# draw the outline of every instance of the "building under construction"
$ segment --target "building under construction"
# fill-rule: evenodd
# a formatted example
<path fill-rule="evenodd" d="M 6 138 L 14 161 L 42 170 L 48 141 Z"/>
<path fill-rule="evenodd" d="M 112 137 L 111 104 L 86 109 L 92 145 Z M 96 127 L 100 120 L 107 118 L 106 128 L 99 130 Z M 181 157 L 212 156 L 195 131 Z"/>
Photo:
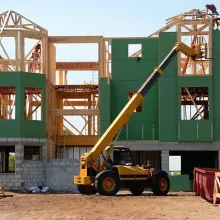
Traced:
<path fill-rule="evenodd" d="M 39 184 L 45 184 L 55 190 L 74 190 L 73 175 L 78 171 L 79 159 L 81 155 L 90 150 L 122 109 L 134 93 L 152 72 L 155 67 L 164 59 L 177 41 L 182 42 L 190 46 L 196 43 L 206 44 L 208 48 L 207 58 L 199 61 L 193 62 L 182 54 L 177 55 L 169 66 L 163 75 L 150 91 L 142 105 L 138 107 L 127 125 L 122 131 L 116 144 L 130 147 L 135 161 L 140 164 L 145 164 L 149 162 L 157 169 L 163 169 L 169 172 L 169 156 L 181 155 L 181 174 L 189 174 L 192 179 L 193 167 L 220 167 L 220 105 L 218 101 L 220 90 L 218 83 L 220 76 L 218 70 L 220 55 L 220 32 L 213 29 L 215 18 L 204 11 L 193 10 L 167 19 L 164 27 L 149 36 L 129 38 L 115 38 L 99 36 L 50 36 L 47 30 L 16 12 L 10 10 L 0 14 L 0 145 L 1 165 L 0 184 L 9 189 L 20 189 Z M 93 44 L 97 46 L 98 61 L 62 62 L 57 59 L 56 47 L 61 44 Z M 93 79 L 90 83 L 74 84 L 68 82 L 68 75 L 69 71 L 92 71 Z M 9 158 L 10 153 L 15 153 L 15 168 L 11 170 Z M 6 45 L 11 45 L 8 51 Z"/>

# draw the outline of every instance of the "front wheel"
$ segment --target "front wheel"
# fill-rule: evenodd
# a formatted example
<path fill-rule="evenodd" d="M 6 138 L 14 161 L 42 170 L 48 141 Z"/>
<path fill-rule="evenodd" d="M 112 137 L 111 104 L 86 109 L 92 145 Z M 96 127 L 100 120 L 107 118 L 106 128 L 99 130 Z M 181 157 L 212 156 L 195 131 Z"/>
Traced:
<path fill-rule="evenodd" d="M 109 196 L 113 196 L 116 195 L 120 188 L 120 180 L 118 176 L 115 172 L 108 170 L 107 170 L 98 174 L 95 179 L 96 186 L 97 192 L 101 195 Z"/>
<path fill-rule="evenodd" d="M 165 174 L 161 173 L 157 173 L 159 174 L 155 175 L 152 177 L 151 188 L 155 196 L 164 196 L 168 194 L 170 187 L 170 182 L 169 177 Z"/>

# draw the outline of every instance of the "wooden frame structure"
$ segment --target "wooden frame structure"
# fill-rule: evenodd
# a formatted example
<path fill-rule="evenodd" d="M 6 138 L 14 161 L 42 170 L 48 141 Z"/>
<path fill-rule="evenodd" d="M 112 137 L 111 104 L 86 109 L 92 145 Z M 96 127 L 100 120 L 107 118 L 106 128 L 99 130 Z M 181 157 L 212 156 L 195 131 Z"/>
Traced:
<path fill-rule="evenodd" d="M 43 74 L 48 74 L 47 67 L 47 43 L 48 35 L 47 30 L 38 25 L 15 11 L 10 10 L 0 14 L 0 72 L 6 72 L 19 71 Z M 15 89 L 6 87 L 1 87 L 0 92 L 0 105 L 3 106 L 2 111 L 0 114 L 0 119 L 12 119 L 12 115 L 14 115 L 15 103 Z M 26 101 L 26 105 L 29 119 L 33 119 L 35 117 L 34 114 L 39 107 L 42 108 L 36 100 L 35 95 L 31 93 Z M 26 47 L 28 43 L 29 48 L 27 50 Z M 36 49 L 37 45 L 41 48 Z M 9 51 L 7 46 L 11 47 Z M 14 45 L 13 50 L 11 46 Z M 34 112 L 33 110 L 34 106 L 35 108 Z"/>
<path fill-rule="evenodd" d="M 103 66 L 104 62 L 103 45 L 103 37 L 97 36 L 51 36 L 48 38 L 49 50 L 49 71 L 51 74 L 50 80 L 51 86 L 49 97 L 53 97 L 49 104 L 48 113 L 48 132 L 50 132 L 51 141 L 49 141 L 51 144 L 51 150 L 50 157 L 57 157 L 66 146 L 77 146 L 90 147 L 94 145 L 98 139 L 99 135 L 99 88 L 97 83 L 93 84 L 70 85 L 67 80 L 68 71 L 98 71 L 98 78 L 103 75 L 104 70 Z M 92 62 L 56 62 L 56 44 L 98 44 L 98 61 Z M 71 116 L 72 119 L 77 116 L 82 119 L 81 130 L 65 116 Z M 58 79 L 56 76 L 58 72 Z"/>
<path fill-rule="evenodd" d="M 219 180 L 220 176 L 220 173 L 218 172 L 216 172 L 215 175 L 214 179 L 214 183 L 213 198 L 213 204 L 215 205 L 217 201 L 217 197 L 218 198 L 220 199 L 220 191 L 219 193 L 220 185 L 220 178 Z"/>
<path fill-rule="evenodd" d="M 48 154 L 49 158 L 56 158 L 57 154 L 57 146 L 62 149 L 69 146 L 89 146 L 93 146 L 99 138 L 99 97 L 100 91 L 97 83 L 93 84 L 70 85 L 67 80 L 68 71 L 94 71 L 98 72 L 98 78 L 104 77 L 111 78 L 111 65 L 112 61 L 111 52 L 112 38 L 106 38 L 102 36 L 48 36 L 47 30 L 14 11 L 10 10 L 0 14 L 0 71 L 4 72 L 11 71 L 23 71 L 41 74 L 46 74 L 47 82 L 46 88 L 47 94 L 47 101 L 46 105 L 47 117 L 46 124 L 47 128 Z M 204 43 L 208 49 L 208 56 L 212 57 L 212 41 L 213 17 L 209 15 L 206 15 L 205 11 L 191 10 L 191 11 L 166 19 L 166 25 L 150 35 L 142 38 L 157 38 L 161 32 L 166 32 L 168 31 L 177 32 L 177 40 L 185 42 L 183 38 L 188 37 L 187 45 L 190 45 L 197 42 Z M 98 61 L 89 62 L 85 60 L 81 62 L 61 62 L 56 59 L 56 44 L 98 44 Z M 212 62 L 209 59 L 193 63 L 182 55 L 178 55 L 178 75 L 192 74 L 195 75 L 210 74 Z M 3 38 L 12 38 L 15 43 L 14 53 L 16 58 L 10 58 L 9 54 L 3 43 Z M 7 108 L 12 109 L 14 104 L 13 99 L 2 95 L 0 90 L 0 102 Z M 80 129 L 66 117 L 72 117 L 79 116 L 83 119 L 82 129 Z M 30 108 L 39 106 L 39 101 L 30 94 L 28 99 Z M 25 51 L 25 45 L 28 38 L 35 41 L 28 51 Z M 140 50 L 132 54 L 132 58 L 141 55 Z M 30 109 L 25 111 L 29 112 L 28 117 L 32 117 Z M 8 117 L 10 111 L 6 112 L 4 117 Z M 14 94 L 9 93 L 10 97 Z"/>

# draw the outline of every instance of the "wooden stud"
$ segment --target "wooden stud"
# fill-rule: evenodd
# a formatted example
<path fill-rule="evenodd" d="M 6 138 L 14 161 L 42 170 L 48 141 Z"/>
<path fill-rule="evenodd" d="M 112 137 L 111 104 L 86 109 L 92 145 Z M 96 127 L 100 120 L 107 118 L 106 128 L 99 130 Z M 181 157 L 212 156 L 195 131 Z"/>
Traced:
<path fill-rule="evenodd" d="M 52 109 L 50 110 L 50 114 L 51 114 L 55 116 L 71 115 L 83 115 L 88 116 L 99 115 L 99 110 L 97 109 Z"/>
<path fill-rule="evenodd" d="M 53 85 L 56 85 L 56 48 L 54 44 L 53 43 L 49 43 L 49 63 L 48 68 L 49 66 L 48 71 L 48 77 L 50 81 Z"/>

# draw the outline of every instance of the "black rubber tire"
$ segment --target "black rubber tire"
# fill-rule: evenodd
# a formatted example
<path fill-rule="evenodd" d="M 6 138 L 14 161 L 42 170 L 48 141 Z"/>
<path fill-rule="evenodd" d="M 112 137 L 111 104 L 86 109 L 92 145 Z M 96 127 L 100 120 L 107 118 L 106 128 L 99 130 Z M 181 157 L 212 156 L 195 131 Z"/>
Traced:
<path fill-rule="evenodd" d="M 90 185 L 77 185 L 77 188 L 80 193 L 84 195 L 93 195 L 97 193 L 96 188 Z"/>
<path fill-rule="evenodd" d="M 101 195 L 108 196 L 112 196 L 116 195 L 120 188 L 121 184 L 120 185 L 120 180 L 118 176 L 114 171 L 107 170 L 97 174 L 97 175 L 95 179 L 96 187 L 97 192 Z M 110 180 L 114 183 L 114 187 L 111 190 L 107 191 L 103 187 L 103 181 L 107 180 L 105 179 L 107 178 L 112 179 Z"/>
<path fill-rule="evenodd" d="M 130 191 L 133 195 L 138 196 L 142 195 L 145 189 L 144 187 L 140 186 L 132 186 L 134 187 L 130 188 Z"/>
<path fill-rule="evenodd" d="M 168 176 L 163 174 L 159 174 L 161 173 L 158 174 L 153 176 L 152 179 L 151 184 L 151 188 L 153 192 L 154 195 L 157 196 L 164 196 L 168 194 L 170 187 L 170 181 Z M 160 181 L 162 178 L 166 180 L 167 184 L 167 186 L 166 190 L 162 191 L 160 188 Z"/>

